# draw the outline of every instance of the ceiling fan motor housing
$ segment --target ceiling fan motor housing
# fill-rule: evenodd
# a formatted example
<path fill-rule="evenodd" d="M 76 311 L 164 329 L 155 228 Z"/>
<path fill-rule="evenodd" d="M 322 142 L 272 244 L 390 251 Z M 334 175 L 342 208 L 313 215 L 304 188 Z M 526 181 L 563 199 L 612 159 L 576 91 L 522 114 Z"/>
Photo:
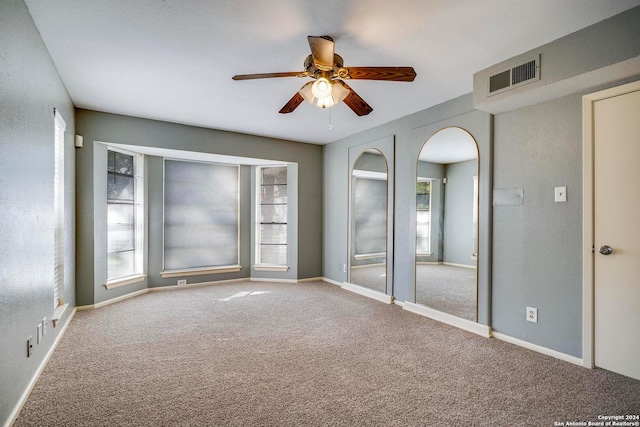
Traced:
<path fill-rule="evenodd" d="M 330 78 L 329 79 L 337 77 L 344 78 L 348 78 L 348 70 L 343 67 L 343 59 L 339 54 L 334 54 L 334 67 L 330 70 L 324 70 L 328 75 L 328 76 L 323 73 L 323 70 L 319 69 L 314 62 L 312 54 L 306 57 L 304 64 L 304 68 L 308 76 L 315 78 L 324 77 Z"/>

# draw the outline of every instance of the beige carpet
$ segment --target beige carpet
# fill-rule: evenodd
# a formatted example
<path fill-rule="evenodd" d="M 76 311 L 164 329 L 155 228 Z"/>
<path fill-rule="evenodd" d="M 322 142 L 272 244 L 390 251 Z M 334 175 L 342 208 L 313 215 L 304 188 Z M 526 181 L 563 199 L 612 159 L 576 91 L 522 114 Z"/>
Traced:
<path fill-rule="evenodd" d="M 512 425 L 553 426 L 555 421 L 596 421 L 598 415 L 637 414 L 640 410 L 640 382 L 601 370 L 589 370 L 496 340 L 483 338 L 345 291 L 325 283 L 290 284 L 247 282 L 147 294 L 93 311 L 79 312 L 69 327 L 16 422 L 16 426 L 341 426 L 379 425 L 386 426 Z"/>
<path fill-rule="evenodd" d="M 386 276 L 387 264 L 375 264 L 373 265 L 368 265 L 355 267 L 351 268 L 350 283 L 371 289 L 382 293 L 386 293 L 387 281 Z"/>
<path fill-rule="evenodd" d="M 417 264 L 416 269 L 416 303 L 425 305 L 434 309 L 466 319 L 476 321 L 476 298 L 477 288 L 476 281 L 477 273 L 476 269 L 467 268 L 448 265 L 441 265 Z"/>

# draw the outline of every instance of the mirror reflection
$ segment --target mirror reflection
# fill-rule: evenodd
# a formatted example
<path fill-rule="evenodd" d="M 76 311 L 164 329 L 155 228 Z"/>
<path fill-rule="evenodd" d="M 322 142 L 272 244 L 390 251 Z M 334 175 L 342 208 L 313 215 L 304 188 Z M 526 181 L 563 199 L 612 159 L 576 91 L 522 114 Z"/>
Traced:
<path fill-rule="evenodd" d="M 425 143 L 420 153 L 417 168 L 416 199 L 416 303 L 472 321 L 477 321 L 477 266 L 478 244 L 478 152 L 476 142 L 470 134 L 461 128 L 446 128 L 432 135 Z"/>
<path fill-rule="evenodd" d="M 381 292 L 386 293 L 387 279 L 386 275 L 387 219 L 387 161 L 380 151 L 372 149 L 364 152 L 360 155 L 354 164 L 351 179 L 351 209 L 350 213 L 351 229 L 350 261 L 349 282 L 358 285 Z"/>

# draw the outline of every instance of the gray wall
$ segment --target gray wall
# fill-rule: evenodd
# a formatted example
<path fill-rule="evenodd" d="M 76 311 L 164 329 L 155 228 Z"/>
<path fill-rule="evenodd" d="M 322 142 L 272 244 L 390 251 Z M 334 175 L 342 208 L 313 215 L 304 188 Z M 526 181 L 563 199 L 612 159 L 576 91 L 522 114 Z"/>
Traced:
<path fill-rule="evenodd" d="M 415 216 L 411 214 L 415 206 L 415 163 L 418 151 L 416 147 L 437 129 L 447 126 L 459 126 L 469 131 L 478 143 L 480 151 L 480 180 L 479 321 L 506 335 L 581 358 L 582 290 L 582 174 L 581 95 L 636 80 L 640 77 L 638 71 L 640 6 L 624 13 L 544 46 L 542 52 L 543 74 L 551 70 L 553 82 L 544 77 L 540 84 L 534 84 L 500 94 L 485 107 L 481 90 L 476 105 L 489 111 L 502 111 L 494 117 L 485 115 L 485 127 L 465 121 L 476 114 L 470 94 L 324 146 L 325 201 L 324 208 L 324 254 L 325 276 L 342 282 L 344 275 L 333 268 L 346 257 L 346 225 L 348 212 L 340 203 L 340 194 L 347 191 L 345 152 L 350 147 L 388 135 L 395 135 L 396 144 L 395 163 L 396 176 L 394 295 L 398 300 L 411 300 L 414 283 Z M 524 187 L 524 204 L 520 206 L 500 206 L 490 209 L 494 174 L 496 188 Z M 567 186 L 567 203 L 554 203 L 554 186 Z M 526 305 L 538 307 L 538 324 L 525 321 Z M 493 159 L 495 168 L 489 167 Z"/>
<path fill-rule="evenodd" d="M 462 162 L 447 164 L 446 169 L 447 184 L 445 185 L 444 222 L 444 245 L 443 262 L 464 265 L 475 266 L 476 262 L 471 257 L 474 251 L 473 230 L 473 177 L 478 175 L 477 163 L 476 159 Z"/>
<path fill-rule="evenodd" d="M 490 257 L 488 236 L 490 221 L 490 168 L 492 156 L 490 143 L 491 127 L 491 117 L 486 113 L 474 111 L 470 94 L 324 146 L 324 198 L 323 213 L 324 229 L 323 252 L 324 277 L 339 282 L 347 281 L 347 273 L 342 272 L 341 266 L 347 263 L 349 258 L 348 234 L 349 214 L 348 207 L 350 174 L 348 158 L 352 158 L 354 152 L 375 146 L 377 141 L 388 140 L 395 141 L 395 150 L 386 156 L 389 163 L 389 179 L 393 181 L 390 202 L 392 231 L 388 236 L 393 248 L 392 261 L 392 270 L 388 274 L 390 292 L 400 301 L 415 301 L 415 264 L 416 182 L 418 155 L 425 141 L 435 132 L 448 126 L 458 126 L 468 131 L 477 141 L 480 151 L 480 167 L 481 171 L 480 192 L 481 202 L 480 207 L 482 228 L 480 238 L 481 246 L 479 262 L 482 268 L 479 286 L 479 322 L 487 324 L 489 320 L 489 289 Z"/>
<path fill-rule="evenodd" d="M 72 103 L 23 0 L 0 0 L 0 164 L 0 326 L 0 426 L 7 422 L 19 401 L 60 332 L 75 304 L 74 273 L 75 248 L 74 189 L 74 112 Z M 65 274 L 64 296 L 69 306 L 55 329 L 50 320 L 53 314 L 54 254 L 53 195 L 54 191 L 54 107 L 59 111 L 67 124 L 65 136 Z M 36 327 L 44 317 L 48 318 L 46 335 L 40 344 L 36 344 Z M 34 355 L 27 359 L 26 344 L 28 336 L 34 336 Z"/>
<path fill-rule="evenodd" d="M 582 253 L 582 181 L 581 96 L 575 95 L 498 115 L 495 119 L 494 154 L 495 158 L 494 181 L 496 188 L 524 187 L 524 204 L 520 206 L 495 206 L 493 244 L 494 252 L 493 275 L 493 326 L 496 331 L 576 356 L 581 356 Z M 567 186 L 567 203 L 554 203 L 554 186 Z M 525 321 L 525 306 L 538 307 L 538 324 Z"/>
<path fill-rule="evenodd" d="M 298 253 L 297 265 L 291 271 L 277 276 L 283 278 L 297 271 L 297 278 L 309 278 L 322 276 L 322 220 L 318 213 L 322 211 L 322 150 L 320 146 L 181 125 L 86 110 L 76 110 L 77 132 L 85 137 L 85 147 L 77 151 L 78 247 L 77 275 L 78 279 L 78 305 L 94 304 L 147 287 L 174 285 L 177 279 L 161 279 L 158 274 L 161 265 L 162 231 L 162 160 L 151 157 L 148 161 L 148 232 L 149 245 L 148 278 L 145 282 L 108 290 L 103 287 L 105 276 L 102 265 L 106 249 L 104 240 L 96 237 L 106 235 L 104 219 L 101 215 L 104 202 L 99 195 L 105 192 L 101 176 L 95 172 L 105 165 L 101 152 L 103 145 L 94 141 L 236 156 L 240 156 L 297 163 L 299 168 L 305 172 L 299 176 L 298 201 Z M 250 277 L 251 225 L 251 191 L 245 191 L 241 196 L 241 261 L 243 268 L 240 272 L 190 277 L 189 282 L 203 282 Z M 250 167 L 241 170 L 241 180 L 245 189 L 250 189 L 251 175 Z M 259 272 L 256 277 L 267 277 L 268 273 Z"/>
<path fill-rule="evenodd" d="M 478 108 L 495 114 L 508 111 L 568 95 L 617 80 L 631 78 L 640 72 L 640 5 L 622 13 L 512 58 L 474 74 L 474 105 Z M 541 65 L 540 80 L 523 86 L 488 96 L 488 80 L 489 76 L 530 59 L 532 55 L 541 55 L 540 61 Z"/>
<path fill-rule="evenodd" d="M 635 70 L 636 76 L 615 80 L 623 74 L 615 63 L 629 60 L 637 62 L 640 54 L 640 6 L 624 13 L 541 47 L 544 78 L 531 95 L 519 94 L 527 88 L 514 89 L 513 100 L 499 100 L 502 106 L 518 105 L 543 96 L 550 99 L 544 102 L 503 112 L 495 116 L 494 152 L 495 158 L 494 180 L 496 188 L 524 188 L 524 203 L 520 206 L 494 206 L 492 324 L 495 330 L 510 336 L 577 357 L 582 355 L 582 95 L 640 79 L 637 66 L 624 66 L 627 72 Z M 567 203 L 554 203 L 555 186 L 567 186 Z M 526 305 L 538 308 L 538 323 L 525 322 Z"/>

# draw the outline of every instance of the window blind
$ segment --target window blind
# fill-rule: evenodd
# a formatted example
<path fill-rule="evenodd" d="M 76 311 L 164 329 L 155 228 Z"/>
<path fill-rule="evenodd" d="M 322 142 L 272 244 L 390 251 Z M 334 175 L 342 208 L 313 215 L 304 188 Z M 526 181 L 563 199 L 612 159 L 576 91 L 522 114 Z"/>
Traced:
<path fill-rule="evenodd" d="M 239 167 L 234 165 L 226 165 L 165 159 L 164 218 L 164 271 L 236 265 L 239 263 Z"/>
<path fill-rule="evenodd" d="M 54 309 L 64 302 L 64 254 L 65 250 L 64 237 L 64 136 L 66 128 L 66 123 L 58 112 L 54 109 L 54 213 Z"/>

